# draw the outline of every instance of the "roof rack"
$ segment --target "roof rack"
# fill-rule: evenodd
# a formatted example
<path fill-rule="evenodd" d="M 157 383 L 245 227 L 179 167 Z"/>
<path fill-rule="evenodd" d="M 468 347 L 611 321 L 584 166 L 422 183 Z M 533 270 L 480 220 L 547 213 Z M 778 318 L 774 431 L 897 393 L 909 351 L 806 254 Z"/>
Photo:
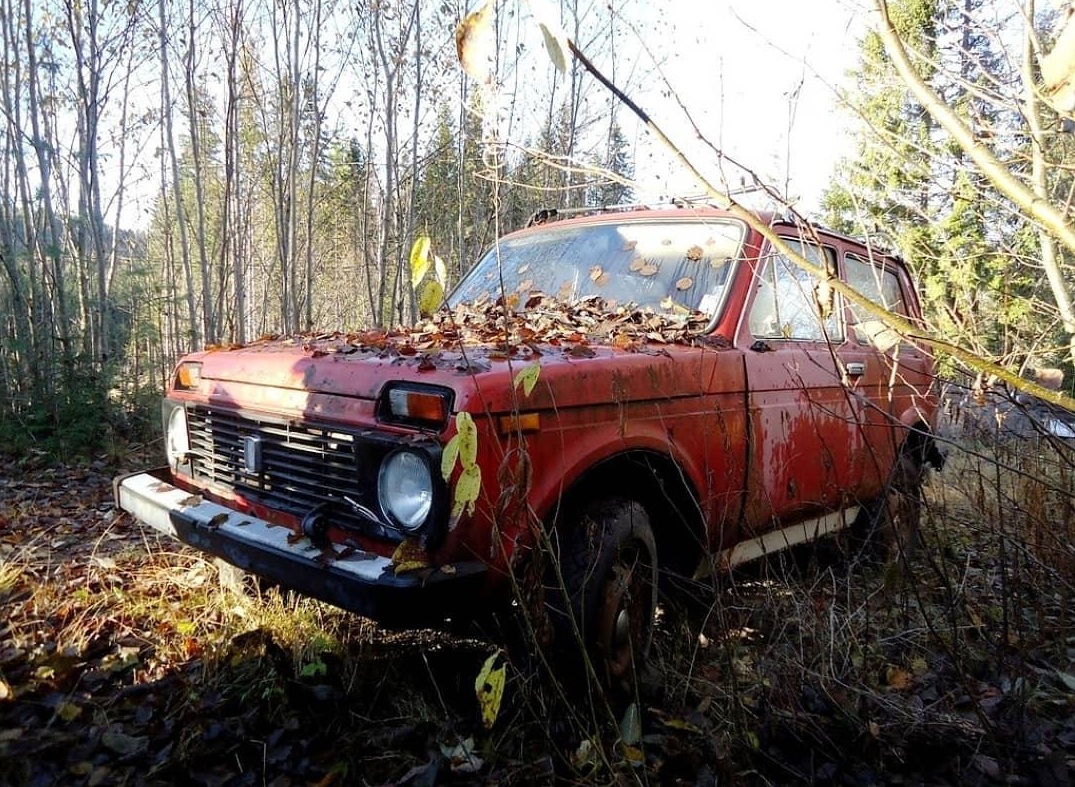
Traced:
<path fill-rule="evenodd" d="M 646 206 L 636 203 L 621 204 L 600 206 L 580 206 L 568 208 L 545 208 L 537 210 L 531 215 L 526 224 L 527 228 L 573 216 L 644 209 Z"/>

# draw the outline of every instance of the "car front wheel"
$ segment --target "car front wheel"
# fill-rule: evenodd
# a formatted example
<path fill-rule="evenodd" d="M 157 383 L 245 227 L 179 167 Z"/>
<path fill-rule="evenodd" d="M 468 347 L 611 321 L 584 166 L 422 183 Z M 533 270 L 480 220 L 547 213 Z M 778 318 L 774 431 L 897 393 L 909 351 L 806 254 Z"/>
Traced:
<path fill-rule="evenodd" d="M 562 649 L 565 638 L 573 638 L 577 630 L 600 678 L 613 691 L 629 689 L 648 653 L 652 638 L 657 592 L 658 566 L 654 535 L 645 509 L 636 502 L 620 498 L 611 498 L 584 505 L 562 536 L 559 566 L 563 589 L 556 580 L 552 593 L 556 637 Z"/>

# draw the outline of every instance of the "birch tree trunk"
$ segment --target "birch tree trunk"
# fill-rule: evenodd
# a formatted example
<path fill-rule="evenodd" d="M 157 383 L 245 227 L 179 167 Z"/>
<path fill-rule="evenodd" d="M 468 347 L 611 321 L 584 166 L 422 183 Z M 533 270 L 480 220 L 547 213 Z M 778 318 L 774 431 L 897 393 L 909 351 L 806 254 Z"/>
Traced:
<path fill-rule="evenodd" d="M 194 228 L 198 255 L 198 268 L 201 287 L 201 313 L 202 333 L 205 343 L 214 344 L 219 340 L 213 300 L 213 291 L 210 259 L 207 250 L 207 227 L 204 183 L 206 177 L 202 136 L 201 101 L 196 81 L 196 44 L 200 35 L 195 18 L 195 1 L 191 0 L 188 5 L 187 30 L 187 45 L 184 56 L 184 83 L 191 157 L 193 169 L 193 186 L 195 193 L 195 212 L 196 224 Z"/>
<path fill-rule="evenodd" d="M 187 220 L 182 197 L 179 163 L 174 136 L 172 115 L 173 105 L 171 94 L 168 54 L 167 0 L 158 0 L 161 89 L 162 133 L 164 137 L 164 147 L 171 167 L 171 192 L 175 213 L 174 219 L 179 238 L 179 248 L 186 288 L 185 296 L 188 322 L 186 331 L 189 343 L 188 349 L 197 349 L 200 345 L 199 323 L 196 306 L 194 282 L 187 229 Z M 167 200 L 166 191 L 162 197 Z"/>

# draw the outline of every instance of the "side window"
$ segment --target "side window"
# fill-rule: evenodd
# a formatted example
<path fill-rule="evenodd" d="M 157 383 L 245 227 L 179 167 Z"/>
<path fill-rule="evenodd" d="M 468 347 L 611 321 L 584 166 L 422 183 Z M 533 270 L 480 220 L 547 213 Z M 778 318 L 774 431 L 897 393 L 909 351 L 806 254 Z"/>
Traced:
<path fill-rule="evenodd" d="M 872 301 L 888 311 L 905 317 L 909 315 L 896 270 L 892 268 L 885 269 L 884 260 L 880 258 L 874 262 L 850 254 L 845 257 L 845 272 L 847 283 Z M 854 321 L 852 329 L 855 339 L 860 343 L 873 345 L 884 353 L 901 343 L 900 336 L 873 315 L 865 314 L 852 306 Z"/>
<path fill-rule="evenodd" d="M 822 319 L 820 308 L 829 309 L 828 297 L 820 290 L 818 281 L 781 254 L 773 253 L 764 264 L 757 282 L 758 291 L 748 318 L 749 329 L 756 339 L 784 339 L 814 341 L 841 340 L 842 335 L 837 308 L 832 308 L 826 318 Z M 785 238 L 786 243 L 808 261 L 831 271 L 836 270 L 832 250 Z"/>

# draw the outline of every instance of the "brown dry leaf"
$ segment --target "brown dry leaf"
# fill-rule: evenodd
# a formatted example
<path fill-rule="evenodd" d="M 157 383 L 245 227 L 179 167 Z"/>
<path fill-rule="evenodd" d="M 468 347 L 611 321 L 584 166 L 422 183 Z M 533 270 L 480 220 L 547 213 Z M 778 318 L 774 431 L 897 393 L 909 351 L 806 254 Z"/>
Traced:
<path fill-rule="evenodd" d="M 691 288 L 694 284 L 693 278 L 688 277 L 683 277 L 676 281 L 675 285 L 677 290 L 683 291 Z"/>
<path fill-rule="evenodd" d="M 703 253 L 703 249 L 696 245 L 688 248 L 686 255 L 688 260 L 693 261 L 698 261 L 702 259 Z"/>
<path fill-rule="evenodd" d="M 603 270 L 600 266 L 596 265 L 589 268 L 589 277 L 592 281 L 597 282 L 604 274 Z"/>
<path fill-rule="evenodd" d="M 657 274 L 659 271 L 659 265 L 648 260 L 641 268 L 639 271 L 640 275 L 648 277 Z"/>
<path fill-rule="evenodd" d="M 886 671 L 886 681 L 889 686 L 898 691 L 902 691 L 910 688 L 913 682 L 911 673 L 901 668 L 893 666 L 889 666 Z"/>
<path fill-rule="evenodd" d="M 646 264 L 645 258 L 638 257 L 634 257 L 631 261 L 628 267 L 629 270 L 633 272 L 637 272 L 641 271 Z"/>
<path fill-rule="evenodd" d="M 480 9 L 467 15 L 460 23 L 455 32 L 458 59 L 465 73 L 476 81 L 484 83 L 491 79 L 491 66 L 496 43 L 493 25 L 493 2 L 486 2 Z"/>
<path fill-rule="evenodd" d="M 575 344 L 565 352 L 570 358 L 593 358 L 596 354 L 592 348 L 584 344 Z"/>

